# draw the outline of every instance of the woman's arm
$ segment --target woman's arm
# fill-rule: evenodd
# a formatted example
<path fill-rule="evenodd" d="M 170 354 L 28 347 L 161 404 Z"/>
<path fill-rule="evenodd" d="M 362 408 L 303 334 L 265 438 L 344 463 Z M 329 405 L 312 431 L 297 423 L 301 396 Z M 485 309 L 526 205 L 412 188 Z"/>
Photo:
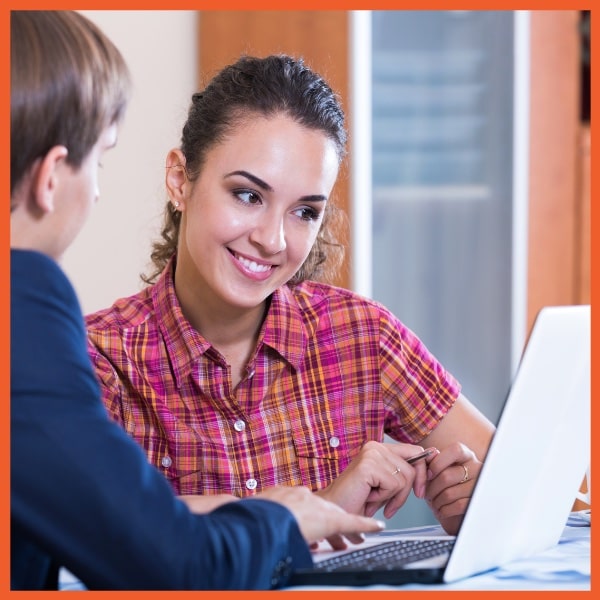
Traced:
<path fill-rule="evenodd" d="M 426 447 L 435 446 L 441 452 L 429 461 L 425 497 L 434 514 L 446 531 L 451 534 L 457 533 L 469 502 L 476 481 L 495 431 L 495 426 L 461 393 L 455 403 L 438 425 L 420 444 Z"/>

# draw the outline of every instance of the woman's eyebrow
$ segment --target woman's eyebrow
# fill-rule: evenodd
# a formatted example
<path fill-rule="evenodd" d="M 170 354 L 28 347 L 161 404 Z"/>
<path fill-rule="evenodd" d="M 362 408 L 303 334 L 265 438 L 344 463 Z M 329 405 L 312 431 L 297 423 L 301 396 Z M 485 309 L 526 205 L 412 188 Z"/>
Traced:
<path fill-rule="evenodd" d="M 225 175 L 223 179 L 233 176 L 237 175 L 242 176 L 248 179 L 263 190 L 271 192 L 273 191 L 273 188 L 263 180 L 248 172 L 243 170 L 236 170 Z"/>
<path fill-rule="evenodd" d="M 241 176 L 247 178 L 264 191 L 273 192 L 273 188 L 267 183 L 254 175 L 244 170 L 236 170 L 224 175 L 224 179 L 233 176 Z M 327 197 L 320 194 L 316 194 L 314 195 L 310 195 L 304 196 L 299 200 L 307 202 L 322 202 L 327 201 Z"/>
<path fill-rule="evenodd" d="M 327 197 L 319 194 L 320 195 L 309 195 L 301 197 L 299 200 L 303 202 L 323 202 L 327 201 Z"/>

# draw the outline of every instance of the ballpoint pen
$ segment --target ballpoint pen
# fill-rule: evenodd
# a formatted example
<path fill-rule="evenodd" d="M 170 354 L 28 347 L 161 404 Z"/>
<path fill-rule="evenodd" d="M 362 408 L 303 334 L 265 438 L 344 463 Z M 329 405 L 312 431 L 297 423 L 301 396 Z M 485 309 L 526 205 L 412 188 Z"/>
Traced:
<path fill-rule="evenodd" d="M 428 448 L 422 452 L 407 459 L 405 460 L 410 464 L 412 464 L 419 460 L 427 457 L 434 453 L 437 450 L 434 448 Z"/>

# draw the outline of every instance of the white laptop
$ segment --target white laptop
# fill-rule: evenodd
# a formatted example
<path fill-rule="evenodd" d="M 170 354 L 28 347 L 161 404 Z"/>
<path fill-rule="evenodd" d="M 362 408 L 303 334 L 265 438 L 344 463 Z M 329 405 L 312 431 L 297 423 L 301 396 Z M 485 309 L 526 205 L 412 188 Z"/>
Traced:
<path fill-rule="evenodd" d="M 330 559 L 325 552 L 315 558 L 313 567 L 295 571 L 289 585 L 355 585 L 452 582 L 540 552 L 558 543 L 590 460 L 591 413 L 591 310 L 589 305 L 544 308 L 539 313 L 506 401 L 491 445 L 457 537 L 394 537 L 393 541 L 355 546 L 345 552 L 335 552 Z M 442 543 L 449 547 L 440 549 L 430 548 L 425 555 L 414 559 L 396 556 L 400 547 L 409 544 L 411 553 L 417 547 L 428 543 L 430 547 Z M 371 557 L 375 548 L 379 553 Z"/>

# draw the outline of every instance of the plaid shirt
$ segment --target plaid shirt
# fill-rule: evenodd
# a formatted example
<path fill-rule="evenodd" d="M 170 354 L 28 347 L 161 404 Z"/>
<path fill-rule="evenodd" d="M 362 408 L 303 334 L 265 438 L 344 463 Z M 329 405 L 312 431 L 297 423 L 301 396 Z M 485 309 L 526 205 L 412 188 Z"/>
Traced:
<path fill-rule="evenodd" d="M 176 494 L 206 494 L 229 493 L 243 498 L 273 485 L 306 485 L 313 489 L 323 488 L 341 473 L 367 440 L 382 441 L 384 432 L 399 441 L 417 443 L 439 422 L 458 396 L 460 387 L 408 328 L 381 305 L 347 290 L 308 281 L 294 287 L 285 286 L 275 292 L 254 353 L 238 386 L 232 390 L 229 368 L 222 355 L 197 332 L 183 316 L 173 285 L 173 262 L 156 283 L 136 295 L 117 301 L 112 307 L 87 317 L 91 355 L 108 412 L 145 450 L 149 460 L 168 478 Z"/>

